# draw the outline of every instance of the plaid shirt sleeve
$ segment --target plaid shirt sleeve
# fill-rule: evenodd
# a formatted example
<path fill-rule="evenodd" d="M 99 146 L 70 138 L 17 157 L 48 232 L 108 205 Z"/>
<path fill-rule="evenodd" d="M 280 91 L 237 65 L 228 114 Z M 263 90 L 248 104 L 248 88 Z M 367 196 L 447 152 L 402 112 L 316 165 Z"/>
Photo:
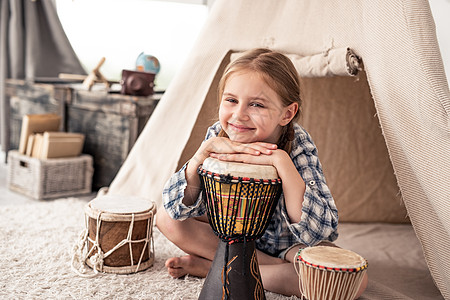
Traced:
<path fill-rule="evenodd" d="M 323 240 L 328 240 L 333 241 L 337 239 L 338 213 L 336 206 L 326 182 L 318 156 L 317 149 L 309 134 L 300 126 L 296 124 L 294 128 L 296 132 L 293 144 L 293 149 L 290 155 L 306 186 L 302 207 L 302 214 L 300 222 L 292 224 L 289 220 L 285 206 L 282 212 L 282 216 L 288 224 L 288 228 L 297 239 L 304 244 L 312 246 Z"/>
<path fill-rule="evenodd" d="M 167 212 L 173 219 L 182 220 L 193 217 L 196 217 L 205 214 L 206 210 L 203 199 L 202 193 L 200 193 L 198 198 L 194 204 L 190 206 L 186 206 L 182 201 L 184 197 L 184 192 L 187 185 L 187 181 L 185 175 L 185 171 L 187 164 L 186 162 L 185 164 L 179 171 L 172 175 L 170 179 L 166 183 L 162 195 L 164 206 Z M 219 122 L 218 122 L 208 128 L 205 140 L 218 135 L 220 128 Z"/>

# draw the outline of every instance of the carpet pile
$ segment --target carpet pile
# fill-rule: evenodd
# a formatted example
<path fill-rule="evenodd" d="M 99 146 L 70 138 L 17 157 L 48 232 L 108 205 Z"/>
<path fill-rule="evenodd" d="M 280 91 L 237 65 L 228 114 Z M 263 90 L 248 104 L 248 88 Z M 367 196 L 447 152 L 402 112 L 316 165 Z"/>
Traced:
<path fill-rule="evenodd" d="M 112 274 L 100 274 L 93 278 L 84 278 L 77 275 L 71 268 L 72 249 L 84 227 L 84 205 L 88 202 L 75 198 L 67 198 L 51 201 L 42 201 L 30 204 L 5 206 L 0 207 L 0 238 L 2 242 L 0 248 L 0 299 L 165 299 L 197 299 L 202 287 L 204 279 L 188 276 L 181 279 L 174 279 L 169 276 L 164 266 L 165 260 L 171 257 L 185 254 L 171 243 L 156 229 L 153 235 L 155 247 L 155 261 L 153 266 L 146 270 L 135 274 L 122 275 Z M 290 299 L 298 299 L 295 297 L 285 297 L 274 293 L 266 292 L 267 299 L 279 300 Z"/>

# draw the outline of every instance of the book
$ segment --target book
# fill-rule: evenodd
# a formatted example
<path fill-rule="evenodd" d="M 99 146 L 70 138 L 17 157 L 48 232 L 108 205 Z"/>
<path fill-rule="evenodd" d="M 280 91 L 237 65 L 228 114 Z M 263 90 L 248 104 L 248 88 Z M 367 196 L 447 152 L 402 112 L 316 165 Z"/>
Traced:
<path fill-rule="evenodd" d="M 42 143 L 43 138 L 43 134 L 39 133 L 35 134 L 34 135 L 34 140 L 31 152 L 31 157 L 38 158 L 40 158 Z"/>
<path fill-rule="evenodd" d="M 35 136 L 35 134 L 30 134 L 28 138 L 28 140 L 26 148 L 26 153 L 24 153 L 28 156 L 32 156 L 32 152 L 34 144 Z"/>
<path fill-rule="evenodd" d="M 19 153 L 24 154 L 26 153 L 27 147 L 28 139 L 31 134 L 40 133 L 47 131 L 58 131 L 60 126 L 61 121 L 61 117 L 55 114 L 28 114 L 22 117 L 22 124 L 19 145 Z"/>
<path fill-rule="evenodd" d="M 39 151 L 39 159 L 55 158 L 70 157 L 78 156 L 81 154 L 84 143 L 85 138 L 84 134 L 79 133 L 59 132 L 51 132 L 47 131 L 43 133 L 42 140 Z M 33 148 L 36 146 L 35 144 Z"/>

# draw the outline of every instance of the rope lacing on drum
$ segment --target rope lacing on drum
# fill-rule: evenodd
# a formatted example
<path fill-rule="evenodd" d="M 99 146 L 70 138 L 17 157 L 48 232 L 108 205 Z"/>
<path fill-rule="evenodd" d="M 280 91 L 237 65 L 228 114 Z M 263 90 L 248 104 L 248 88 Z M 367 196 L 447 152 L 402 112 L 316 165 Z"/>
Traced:
<path fill-rule="evenodd" d="M 136 266 L 135 272 L 138 272 L 146 249 L 150 240 L 152 249 L 150 255 L 154 255 L 154 249 L 153 236 L 150 229 L 153 227 L 153 212 L 151 212 L 150 217 L 147 222 L 147 233 L 145 239 L 135 240 L 131 240 L 135 221 L 135 214 L 131 214 L 131 220 L 126 240 L 124 239 L 106 253 L 102 249 L 99 242 L 101 223 L 101 218 L 102 212 L 99 213 L 96 219 L 96 236 L 95 240 L 89 238 L 88 231 L 88 217 L 86 217 L 86 229 L 81 232 L 79 239 L 75 246 L 73 248 L 73 253 L 71 267 L 74 272 L 83 277 L 93 277 L 103 270 L 104 263 L 104 259 L 111 255 L 115 251 L 127 243 L 129 244 L 131 266 L 134 266 L 132 247 L 132 243 L 140 243 L 144 242 L 144 246 L 140 255 L 139 260 Z M 92 266 L 93 273 L 87 274 L 87 269 L 85 263 L 88 259 Z M 94 245 L 88 251 L 84 251 L 84 249 L 89 242 Z M 80 265 L 77 269 L 75 266 L 76 262 Z M 91 256 L 94 251 L 98 252 Z"/>
<path fill-rule="evenodd" d="M 307 295 L 312 293 L 321 299 L 330 299 L 331 294 L 334 298 L 344 299 L 342 295 L 346 295 L 345 299 L 354 299 L 364 275 L 364 270 L 366 270 L 368 266 L 367 260 L 359 267 L 352 268 L 336 267 L 328 267 L 324 265 L 314 264 L 304 259 L 301 254 L 305 248 L 300 248 L 296 254 L 293 262 L 295 270 L 299 278 L 299 284 L 301 296 L 301 299 L 308 299 Z M 316 291 L 320 291 L 321 294 L 316 294 Z M 311 270 L 315 270 L 315 272 L 309 271 Z"/>
<path fill-rule="evenodd" d="M 76 272 L 79 276 L 86 277 L 90 278 L 96 276 L 101 270 L 103 263 L 104 256 L 97 239 L 95 241 L 91 240 L 88 236 L 88 226 L 87 225 L 85 230 L 80 234 L 80 238 L 78 242 L 74 247 L 74 252 L 72 258 L 72 262 L 71 266 L 72 270 Z M 87 269 L 85 263 L 88 258 L 93 267 L 93 273 L 87 275 Z M 84 248 L 88 242 L 93 243 L 93 247 L 86 253 L 84 253 Z M 100 218 L 101 212 L 100 212 L 97 218 L 97 238 L 98 236 L 99 230 L 101 222 Z M 89 255 L 97 248 L 97 253 L 89 258 Z M 75 266 L 75 262 L 78 262 L 79 266 L 77 269 Z"/>
<path fill-rule="evenodd" d="M 229 247 L 234 243 L 244 243 L 243 254 L 242 274 L 247 273 L 245 268 L 248 258 L 246 252 L 247 242 L 253 241 L 262 236 L 268 225 L 269 219 L 263 220 L 262 215 L 271 216 L 275 209 L 275 204 L 281 194 L 281 190 L 274 187 L 281 184 L 281 179 L 259 179 L 243 177 L 234 177 L 230 174 L 226 175 L 214 173 L 206 170 L 200 165 L 196 172 L 201 176 L 201 186 L 203 191 L 211 191 L 211 193 L 205 193 L 205 202 L 208 212 L 213 212 L 207 214 L 209 222 L 214 232 L 222 241 L 226 243 L 224 256 L 223 283 L 224 298 L 229 299 L 228 283 L 227 266 L 229 262 Z M 229 194 L 227 200 L 234 198 L 232 206 L 236 205 L 235 199 L 242 199 L 242 188 L 238 186 L 242 183 L 244 183 L 257 188 L 255 189 L 246 190 L 248 199 L 254 199 L 255 194 L 259 196 L 256 206 L 245 204 L 242 210 L 244 216 L 241 230 L 237 230 L 237 221 L 235 215 L 226 217 L 226 221 L 217 214 L 220 212 L 227 216 L 229 208 L 225 206 L 220 199 L 215 199 L 218 194 L 220 198 L 225 194 L 222 190 L 222 185 L 218 185 L 218 190 L 216 190 L 216 185 L 205 179 L 205 177 L 215 182 L 228 184 L 235 188 L 230 187 L 229 192 L 234 191 L 233 195 Z M 249 218 L 252 209 L 260 211 L 260 217 Z M 271 199 L 275 202 L 265 201 L 261 200 Z"/>
<path fill-rule="evenodd" d="M 85 277 L 93 277 L 97 275 L 97 274 L 94 269 L 94 274 L 86 274 L 87 270 L 86 266 L 84 263 L 86 257 L 83 253 L 84 247 L 85 249 L 85 245 L 87 238 L 88 232 L 87 228 L 80 233 L 80 235 L 78 241 L 74 246 L 72 250 L 73 252 L 71 264 L 71 269 L 80 276 Z M 76 267 L 76 263 L 78 263 L 78 268 Z"/>
<path fill-rule="evenodd" d="M 97 269 L 98 270 L 101 270 L 102 267 L 104 262 L 104 256 L 102 252 L 100 252 L 95 254 L 89 258 L 90 261 L 93 266 L 94 271 L 97 271 L 96 273 L 98 273 Z"/>

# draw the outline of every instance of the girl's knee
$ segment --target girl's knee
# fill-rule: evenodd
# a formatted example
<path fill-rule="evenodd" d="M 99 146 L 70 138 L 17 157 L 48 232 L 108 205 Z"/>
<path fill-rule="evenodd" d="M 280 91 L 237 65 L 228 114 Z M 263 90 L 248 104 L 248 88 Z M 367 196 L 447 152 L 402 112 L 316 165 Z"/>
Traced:
<path fill-rule="evenodd" d="M 175 226 L 176 228 L 176 223 L 174 222 L 178 222 L 170 217 L 164 209 L 160 209 L 157 213 L 155 217 L 155 224 L 159 231 L 163 233 L 165 236 L 173 234 L 176 231 Z"/>
<path fill-rule="evenodd" d="M 160 210 L 156 215 L 156 225 L 160 232 L 169 240 L 173 243 L 179 246 L 186 240 L 187 236 L 185 227 L 188 225 L 186 221 L 190 220 L 179 221 L 181 220 L 176 220 L 172 218 L 168 215 L 166 211 Z"/>

